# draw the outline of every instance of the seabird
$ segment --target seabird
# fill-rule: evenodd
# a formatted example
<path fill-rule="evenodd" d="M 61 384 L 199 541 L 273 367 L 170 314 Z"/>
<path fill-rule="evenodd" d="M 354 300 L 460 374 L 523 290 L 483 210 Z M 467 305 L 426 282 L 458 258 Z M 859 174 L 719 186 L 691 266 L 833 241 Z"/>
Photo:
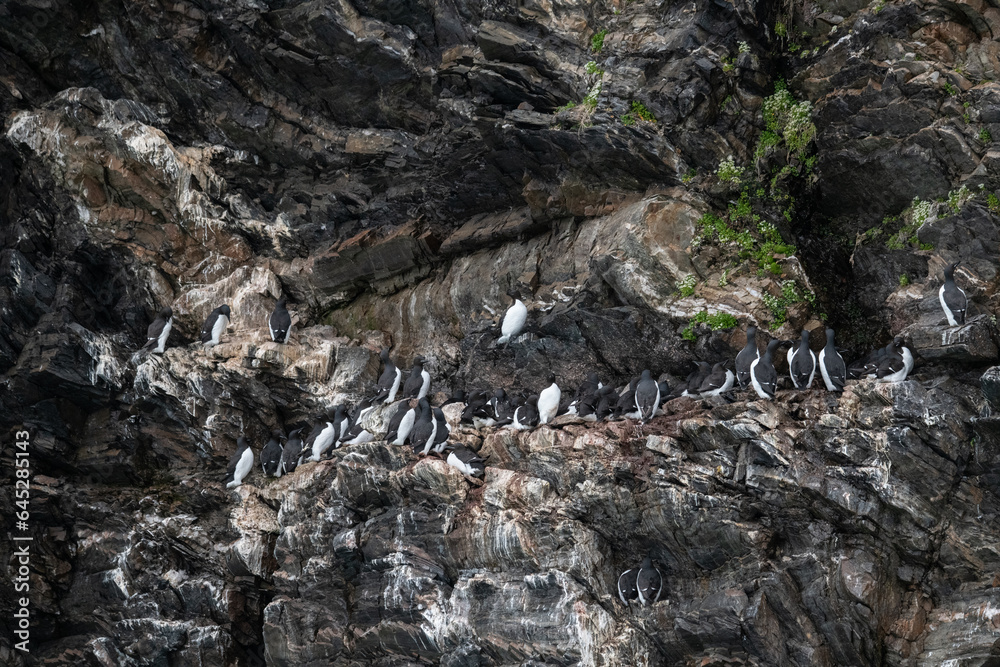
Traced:
<path fill-rule="evenodd" d="M 514 410 L 512 427 L 517 430 L 528 430 L 533 428 L 539 424 L 540 418 L 537 405 L 540 395 L 534 394 L 529 396 L 526 402 Z"/>
<path fill-rule="evenodd" d="M 237 449 L 230 461 L 227 468 L 226 488 L 233 488 L 239 486 L 243 480 L 249 473 L 253 466 L 253 453 L 243 436 L 239 436 L 237 444 Z"/>
<path fill-rule="evenodd" d="M 777 374 L 772 361 L 773 354 L 784 341 L 773 339 L 769 343 L 763 356 L 759 359 L 755 359 L 751 365 L 751 385 L 761 399 L 774 399 L 777 381 Z"/>
<path fill-rule="evenodd" d="M 640 567 L 628 569 L 619 576 L 617 583 L 617 590 L 619 599 L 628 607 L 630 602 L 638 599 L 637 579 Z"/>
<path fill-rule="evenodd" d="M 291 323 L 291 318 L 286 308 L 287 298 L 282 296 L 277 302 L 273 311 L 268 320 L 268 326 L 272 341 L 280 343 L 286 344 L 290 335 Z"/>
<path fill-rule="evenodd" d="M 437 429 L 437 423 L 433 416 L 429 403 L 426 398 L 421 398 L 418 403 L 418 413 L 416 421 L 410 433 L 410 441 L 414 451 L 421 455 L 427 455 L 430 451 L 434 443 Z"/>
<path fill-rule="evenodd" d="M 447 421 L 443 412 L 439 407 L 433 407 L 432 412 L 436 427 L 432 450 L 438 454 L 442 453 L 449 437 L 451 428 Z"/>
<path fill-rule="evenodd" d="M 324 414 L 317 417 L 319 421 L 307 438 L 304 444 L 306 450 L 311 450 L 311 456 L 305 460 L 312 461 L 319 461 L 322 455 L 336 442 L 338 434 L 337 426 L 334 415 L 334 410 L 328 408 Z"/>
<path fill-rule="evenodd" d="M 461 403 L 464 405 L 466 401 L 465 393 L 464 390 L 459 389 L 452 394 L 441 406 L 442 407 L 454 403 Z"/>
<path fill-rule="evenodd" d="M 389 423 L 385 441 L 398 446 L 404 445 L 409 435 L 416 418 L 416 412 L 415 408 L 411 406 L 411 401 L 401 401 Z"/>
<path fill-rule="evenodd" d="M 466 423 L 475 423 L 476 418 L 484 418 L 488 416 L 485 412 L 489 399 L 487 392 L 481 391 L 473 391 L 470 395 L 461 416 L 461 422 Z"/>
<path fill-rule="evenodd" d="M 658 383 L 651 378 L 650 370 L 646 369 L 642 371 L 640 380 L 636 387 L 634 395 L 634 403 L 638 413 L 638 417 L 644 424 L 654 417 L 658 409 L 660 398 L 660 393 Z"/>
<path fill-rule="evenodd" d="M 161 354 L 164 352 L 167 339 L 172 328 L 172 309 L 169 307 L 164 307 L 160 311 L 156 319 L 147 327 L 147 341 L 141 350 L 146 350 L 152 353 Z"/>
<path fill-rule="evenodd" d="M 957 286 L 954 280 L 954 272 L 961 262 L 955 262 L 945 267 L 944 272 L 945 280 L 939 291 L 939 299 L 950 326 L 964 325 L 967 311 L 967 298 L 965 292 Z"/>
<path fill-rule="evenodd" d="M 375 435 L 368 431 L 363 423 L 369 413 L 376 409 L 372 405 L 372 399 L 364 399 L 355 407 L 351 415 L 349 422 L 345 422 L 346 432 L 341 431 L 340 440 L 341 444 L 346 445 L 362 444 L 375 440 Z"/>
<path fill-rule="evenodd" d="M 760 358 L 760 354 L 756 342 L 756 336 L 757 328 L 751 325 L 746 332 L 746 345 L 738 354 L 735 361 L 736 371 L 736 378 L 741 389 L 747 389 L 750 385 L 750 367 L 753 361 Z"/>
<path fill-rule="evenodd" d="M 892 343 L 888 352 L 881 362 L 877 374 L 878 382 L 900 382 L 905 380 L 913 366 L 912 355 L 904 345 L 902 336 L 897 336 Z M 909 362 L 906 358 L 904 351 L 909 355 Z"/>
<path fill-rule="evenodd" d="M 281 458 L 279 478 L 283 474 L 287 474 L 293 472 L 302 462 L 302 442 L 299 436 L 302 429 L 300 428 L 294 430 L 290 433 L 283 450 Z"/>
<path fill-rule="evenodd" d="M 809 389 L 814 378 L 816 367 L 816 357 L 809 347 L 809 334 L 808 330 L 802 330 L 799 348 L 790 348 L 787 353 L 787 359 L 789 367 L 789 372 L 794 386 L 798 389 Z"/>
<path fill-rule="evenodd" d="M 539 393 L 538 403 L 539 423 L 544 424 L 549 423 L 556 415 L 558 411 L 561 398 L 561 392 L 556 382 L 555 374 L 550 374 L 548 378 L 549 385 Z"/>
<path fill-rule="evenodd" d="M 211 312 L 207 318 L 201 330 L 201 341 L 206 349 L 219 344 L 221 336 L 229 324 L 231 311 L 229 305 L 222 305 Z"/>
<path fill-rule="evenodd" d="M 271 438 L 261 451 L 260 458 L 263 472 L 265 476 L 280 477 L 281 473 L 280 464 L 282 452 L 282 446 L 280 442 L 282 435 L 281 430 L 274 430 Z"/>
<path fill-rule="evenodd" d="M 631 379 L 627 388 L 619 394 L 613 410 L 613 418 L 617 419 L 623 416 L 627 417 L 638 418 L 638 412 L 635 408 L 635 392 L 639 383 L 641 380 L 641 376 L 636 376 Z"/>
<path fill-rule="evenodd" d="M 507 309 L 501 324 L 501 336 L 497 341 L 497 345 L 504 345 L 508 344 L 510 340 L 517 337 L 523 329 L 525 324 L 528 312 L 526 306 L 519 298 L 519 292 L 512 288 L 507 291 L 507 295 L 512 298 L 513 302 L 511 306 Z"/>
<path fill-rule="evenodd" d="M 639 569 L 636 580 L 639 602 L 644 605 L 649 605 L 653 604 L 659 600 L 662 590 L 662 579 L 660 573 L 653 565 L 651 558 L 648 555 L 643 561 Z"/>
<path fill-rule="evenodd" d="M 606 385 L 599 390 L 597 395 L 598 399 L 594 414 L 596 420 L 604 420 L 614 413 L 614 407 L 613 403 L 617 402 L 618 398 L 614 388 L 610 385 Z"/>
<path fill-rule="evenodd" d="M 887 349 L 891 348 L 891 343 L 884 348 L 878 348 L 862 358 L 851 363 L 847 369 L 847 377 L 850 379 L 858 379 L 864 377 L 875 378 L 877 374 L 878 368 L 885 356 Z"/>
<path fill-rule="evenodd" d="M 826 344 L 819 354 L 819 365 L 823 379 L 828 391 L 843 391 L 847 375 L 847 368 L 843 358 L 837 350 L 834 343 L 835 331 L 830 328 L 826 328 Z"/>
<path fill-rule="evenodd" d="M 474 477 L 483 477 L 485 473 L 485 460 L 479 456 L 476 452 L 464 446 L 458 445 L 449 445 L 450 452 L 447 457 L 446 462 L 457 469 L 464 474 Z"/>
<path fill-rule="evenodd" d="M 380 351 L 380 357 L 384 365 L 384 370 L 377 382 L 376 387 L 376 395 L 373 400 L 375 402 L 385 402 L 390 403 L 394 402 L 401 384 L 402 372 L 390 359 L 390 351 L 387 346 Z"/>
<path fill-rule="evenodd" d="M 425 397 L 428 393 L 430 385 L 430 375 L 424 368 L 425 359 L 418 355 L 413 362 L 413 366 L 409 375 L 403 388 L 403 397 L 421 399 Z"/>
<path fill-rule="evenodd" d="M 730 390 L 734 383 L 735 378 L 733 372 L 725 368 L 726 361 L 715 363 L 711 372 L 702 383 L 699 389 L 699 393 L 701 397 L 717 396 Z"/>
<path fill-rule="evenodd" d="M 687 385 L 680 396 L 696 397 L 699 393 L 701 385 L 711 372 L 712 368 L 709 363 L 702 361 L 695 361 L 697 368 L 693 373 L 688 376 L 687 381 Z"/>

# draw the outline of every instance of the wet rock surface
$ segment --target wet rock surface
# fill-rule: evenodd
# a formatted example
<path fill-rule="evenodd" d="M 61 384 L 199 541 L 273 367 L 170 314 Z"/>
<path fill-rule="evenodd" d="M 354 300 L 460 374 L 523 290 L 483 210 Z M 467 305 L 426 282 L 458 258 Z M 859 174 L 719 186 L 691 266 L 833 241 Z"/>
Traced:
<path fill-rule="evenodd" d="M 992 665 L 1000 648 L 997 583 L 1000 438 L 997 310 L 1000 104 L 1000 12 L 988 3 L 675 4 L 650 2 L 175 3 L 169 6 L 10 2 L 0 7 L 0 425 L 0 469 L 13 471 L 15 431 L 31 432 L 31 654 L 15 651 L 10 614 L 0 620 L 0 664 L 23 665 L 830 665 Z M 457 425 L 451 437 L 489 458 L 483 481 L 380 441 L 345 447 L 280 479 L 264 479 L 258 466 L 237 490 L 224 488 L 225 466 L 243 434 L 258 452 L 273 430 L 303 427 L 328 405 L 356 402 L 372 391 L 385 344 L 403 369 L 420 353 L 427 358 L 436 403 L 456 389 L 541 390 L 552 371 L 568 395 L 591 369 L 618 386 L 647 368 L 673 382 L 694 366 L 734 357 L 749 323 L 788 340 L 832 324 L 849 362 L 901 332 L 918 358 L 905 383 L 851 382 L 842 395 L 780 387 L 774 403 L 745 394 L 708 400 L 677 398 L 652 423 L 588 423 L 570 415 L 528 433 Z M 764 140 L 778 79 L 808 108 L 815 131 L 802 155 Z M 616 578 L 650 554 L 664 576 L 665 597 L 650 607 L 624 607 L 615 595 Z M 966 325 L 949 327 L 937 301 L 944 266 L 962 260 L 955 279 L 970 298 Z M 529 309 L 528 328 L 506 348 L 495 344 L 510 287 L 518 290 Z M 136 355 L 152 317 L 165 304 L 174 309 L 173 331 L 164 355 Z M 220 346 L 196 346 L 205 316 L 223 302 L 234 314 Z M 756 203 L 725 239 L 705 231 L 704 216 L 741 208 L 744 188 Z M 281 295 L 290 296 L 290 344 L 271 343 L 264 322 Z M 758 233 L 765 221 L 786 244 L 762 261 L 740 232 Z M 0 570 L 0 610 L 15 608 L 12 570 Z M 0 484 L 0 513 L 14 532 L 15 494 Z M 715 173 L 729 155 L 743 171 L 738 186 Z M 388 406 L 371 414 L 372 429 L 388 420 Z M 12 541 L 0 541 L 0 560 L 11 563 Z"/>

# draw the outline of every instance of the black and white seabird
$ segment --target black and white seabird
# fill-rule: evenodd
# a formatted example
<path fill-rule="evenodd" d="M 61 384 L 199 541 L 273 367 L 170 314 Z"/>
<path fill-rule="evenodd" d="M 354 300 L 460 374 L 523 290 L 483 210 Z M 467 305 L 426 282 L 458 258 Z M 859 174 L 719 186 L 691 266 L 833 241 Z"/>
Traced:
<path fill-rule="evenodd" d="M 446 459 L 447 463 L 464 474 L 469 476 L 481 478 L 485 475 L 485 460 L 479 454 L 465 446 L 457 445 L 448 445 L 449 453 Z"/>
<path fill-rule="evenodd" d="M 956 262 L 945 267 L 944 271 L 945 281 L 939 291 L 939 299 L 950 326 L 964 325 L 967 311 L 967 298 L 965 292 L 957 286 L 954 280 L 954 272 L 961 262 Z"/>
<path fill-rule="evenodd" d="M 380 353 L 380 357 L 384 365 L 384 370 L 378 380 L 376 387 L 376 395 L 373 399 L 374 402 L 383 402 L 390 403 L 394 402 L 402 381 L 402 371 L 391 361 L 389 347 L 384 347 Z"/>
<path fill-rule="evenodd" d="M 419 355 L 414 358 L 413 366 L 403 388 L 403 398 L 412 398 L 421 399 L 428 395 L 431 380 L 429 374 L 424 367 L 425 359 Z"/>
<path fill-rule="evenodd" d="M 726 362 L 718 362 L 713 367 L 712 371 L 705 379 L 700 386 L 699 391 L 701 397 L 717 396 L 730 390 L 733 386 L 735 378 L 733 372 L 725 368 Z"/>
<path fill-rule="evenodd" d="M 784 341 L 773 339 L 769 343 L 763 356 L 753 361 L 751 365 L 751 385 L 761 399 L 774 399 L 777 383 L 777 374 L 772 361 L 774 352 Z"/>
<path fill-rule="evenodd" d="M 335 420 L 335 408 L 328 408 L 325 413 L 317 417 L 318 421 L 305 441 L 305 449 L 311 451 L 311 455 L 305 460 L 310 461 L 319 461 L 324 453 L 336 442 L 338 434 L 337 424 Z"/>
<path fill-rule="evenodd" d="M 879 366 L 886 355 L 888 350 L 892 348 L 892 342 L 888 346 L 874 350 L 864 357 L 851 363 L 847 369 L 847 377 L 850 379 L 857 379 L 865 377 L 872 378 L 877 377 L 877 373 Z"/>
<path fill-rule="evenodd" d="M 638 597 L 641 604 L 646 605 L 651 605 L 658 601 L 662 592 L 662 578 L 659 572 L 653 565 L 651 558 L 648 555 L 643 561 L 637 574 L 636 585 L 638 592 Z"/>
<path fill-rule="evenodd" d="M 283 450 L 281 459 L 279 476 L 293 472 L 297 466 L 301 465 L 303 456 L 303 444 L 300 438 L 301 428 L 294 430 L 290 433 Z"/>
<path fill-rule="evenodd" d="M 877 377 L 879 382 L 901 382 L 905 380 L 913 366 L 912 353 L 906 348 L 902 337 L 897 335 L 879 366 Z"/>
<path fill-rule="evenodd" d="M 142 349 L 152 353 L 161 354 L 164 352 L 166 343 L 170 332 L 172 328 L 172 309 L 169 307 L 164 307 L 160 311 L 156 319 L 151 323 L 147 329 L 147 341 Z"/>
<path fill-rule="evenodd" d="M 517 407 L 513 414 L 512 428 L 519 430 L 528 430 L 533 428 L 538 425 L 540 419 L 537 405 L 540 395 L 532 394 L 523 405 Z"/>
<path fill-rule="evenodd" d="M 544 424 L 549 423 L 556 415 L 558 411 L 561 398 L 561 391 L 556 382 L 555 374 L 550 374 L 547 379 L 550 384 L 539 393 L 538 404 L 539 423 Z"/>
<path fill-rule="evenodd" d="M 280 343 L 287 343 L 290 334 L 291 326 L 291 318 L 286 308 L 287 298 L 282 296 L 277 302 L 275 307 L 268 320 L 268 326 L 272 341 Z"/>
<path fill-rule="evenodd" d="M 809 334 L 808 330 L 802 330 L 800 343 L 797 348 L 790 348 L 787 353 L 787 359 L 789 367 L 789 372 L 794 386 L 798 389 L 809 389 L 813 380 L 816 369 L 816 356 L 809 347 Z"/>
<path fill-rule="evenodd" d="M 443 453 L 445 446 L 450 435 L 451 428 L 447 421 L 443 412 L 439 407 L 433 407 L 432 412 L 436 427 L 434 440 L 433 442 L 432 451 L 439 454 Z"/>
<path fill-rule="evenodd" d="M 375 435 L 367 430 L 365 422 L 368 415 L 375 409 L 372 403 L 372 399 L 365 399 L 354 408 L 349 420 L 343 421 L 343 429 L 340 434 L 340 443 L 343 445 L 351 445 L 367 443 L 375 440 Z"/>
<path fill-rule="evenodd" d="M 461 420 L 464 423 L 475 423 L 476 419 L 484 419 L 489 416 L 486 411 L 489 408 L 488 403 L 491 397 L 485 391 L 472 391 L 469 396 L 466 405 L 463 410 Z"/>
<path fill-rule="evenodd" d="M 440 406 L 443 407 L 453 403 L 460 403 L 464 405 L 466 402 L 466 398 L 464 390 L 459 389 L 451 394 L 447 400 Z"/>
<path fill-rule="evenodd" d="M 274 430 L 271 438 L 261 451 L 260 456 L 261 465 L 265 476 L 280 477 L 281 473 L 280 464 L 282 452 L 282 446 L 280 442 L 282 435 L 281 430 Z"/>
<path fill-rule="evenodd" d="M 847 376 L 847 368 L 844 360 L 836 348 L 834 342 L 835 331 L 827 327 L 826 332 L 826 344 L 819 354 L 819 365 L 823 379 L 828 391 L 843 391 Z"/>
<path fill-rule="evenodd" d="M 395 445 L 400 446 L 406 443 L 416 419 L 417 410 L 411 406 L 411 400 L 406 401 L 401 401 L 389 423 L 385 441 Z"/>
<path fill-rule="evenodd" d="M 222 335 L 228 326 L 231 313 L 229 305 L 222 305 L 211 312 L 207 318 L 201 330 L 201 341 L 205 348 L 209 348 L 219 344 Z"/>
<path fill-rule="evenodd" d="M 507 295 L 512 298 L 513 302 L 511 306 L 507 309 L 501 324 L 501 336 L 497 341 L 497 345 L 505 345 L 518 336 L 522 331 L 526 322 L 528 312 L 524 303 L 520 300 L 518 291 L 513 288 L 507 291 Z"/>
<path fill-rule="evenodd" d="M 622 417 L 630 418 L 638 418 L 638 413 L 635 402 L 635 392 L 639 383 L 641 380 L 641 376 L 636 376 L 631 379 L 628 386 L 619 394 L 614 407 L 613 418 L 618 419 Z"/>
<path fill-rule="evenodd" d="M 410 433 L 410 441 L 414 451 L 421 455 L 427 455 L 430 451 L 434 443 L 437 429 L 437 423 L 434 417 L 429 404 L 426 398 L 421 398 L 418 404 L 418 412 L 416 421 Z"/>
<path fill-rule="evenodd" d="M 239 486 L 243 480 L 249 473 L 253 466 L 253 453 L 246 440 L 243 436 L 239 436 L 237 444 L 237 449 L 230 461 L 227 468 L 226 488 L 233 488 Z"/>
<path fill-rule="evenodd" d="M 597 398 L 594 414 L 597 421 L 606 419 L 613 414 L 618 397 L 614 388 L 610 385 L 605 385 L 598 391 Z"/>
<path fill-rule="evenodd" d="M 760 358 L 760 354 L 756 342 L 757 327 L 751 326 L 746 330 L 746 345 L 738 354 L 735 361 L 736 373 L 736 379 L 741 389 L 746 389 L 750 387 L 750 367 L 752 362 Z"/>
<path fill-rule="evenodd" d="M 710 373 L 712 369 L 711 365 L 703 361 L 695 361 L 697 368 L 693 373 L 688 376 L 686 388 L 682 391 L 681 396 L 697 397 L 699 394 L 701 386 Z"/>
<path fill-rule="evenodd" d="M 636 386 L 634 397 L 634 403 L 638 413 L 638 417 L 644 424 L 654 417 L 658 409 L 660 401 L 660 393 L 658 383 L 652 379 L 650 370 L 646 369 L 642 371 L 639 383 Z"/>
<path fill-rule="evenodd" d="M 619 599 L 627 606 L 633 601 L 638 599 L 638 594 L 637 579 L 640 568 L 636 567 L 627 570 L 620 575 L 617 581 L 617 591 Z"/>
<path fill-rule="evenodd" d="M 599 381 L 597 373 L 592 371 L 588 373 L 586 380 L 579 386 L 573 400 L 567 408 L 567 414 L 578 414 L 578 406 L 580 402 L 592 396 L 603 386 Z"/>

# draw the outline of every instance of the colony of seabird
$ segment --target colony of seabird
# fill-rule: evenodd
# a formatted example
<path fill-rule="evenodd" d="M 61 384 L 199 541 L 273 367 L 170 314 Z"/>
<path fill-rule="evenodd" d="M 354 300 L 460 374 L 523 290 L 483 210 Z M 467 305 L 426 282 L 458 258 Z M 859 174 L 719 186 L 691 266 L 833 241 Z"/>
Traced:
<path fill-rule="evenodd" d="M 633 419 L 645 424 L 655 417 L 667 401 L 680 397 L 706 398 L 729 394 L 737 389 L 754 391 L 763 400 L 774 400 L 779 378 L 772 359 L 778 348 L 786 345 L 790 380 L 797 390 L 810 390 L 818 369 L 828 392 L 843 392 L 847 379 L 874 378 L 881 382 L 902 382 L 914 366 L 913 355 L 901 336 L 847 366 L 834 342 L 834 329 L 826 328 L 826 344 L 818 356 L 810 349 L 809 332 L 803 329 L 799 342 L 770 339 L 762 355 L 756 341 L 757 327 L 746 329 L 746 346 L 735 356 L 735 374 L 726 361 L 712 365 L 696 360 L 696 369 L 674 387 L 654 379 L 649 369 L 620 389 L 602 383 L 593 371 L 566 401 L 554 375 L 548 376 L 546 388 L 530 396 L 508 394 L 504 388 L 487 391 L 457 392 L 441 405 L 462 403 L 461 421 L 477 428 L 498 427 L 526 430 L 550 423 L 560 414 L 571 414 L 587 421 Z M 302 439 L 303 428 L 293 430 L 286 437 L 277 429 L 259 455 L 264 476 L 281 477 L 304 463 L 330 459 L 334 450 L 343 446 L 381 440 L 400 446 L 409 445 L 418 456 L 438 455 L 466 476 L 484 477 L 486 460 L 471 448 L 449 442 L 451 428 L 441 408 L 430 404 L 431 375 L 422 356 L 416 356 L 406 377 L 390 357 L 390 348 L 381 349 L 380 356 L 384 368 L 370 396 L 354 406 L 335 405 L 314 416 L 312 430 Z M 661 575 L 648 556 L 639 567 L 626 570 L 618 579 L 618 596 L 625 605 L 635 600 L 646 606 L 659 600 L 662 592 Z M 939 292 L 940 303 L 950 326 L 964 325 L 967 306 L 966 294 L 954 283 L 955 262 L 944 269 L 945 281 Z M 509 291 L 512 302 L 501 323 L 498 345 L 509 346 L 524 330 L 528 313 L 516 290 Z M 253 468 L 253 451 L 242 435 L 227 470 L 226 488 L 238 487 Z M 172 325 L 172 310 L 165 306 L 148 329 L 144 351 L 163 353 Z M 224 304 L 212 311 L 202 327 L 200 341 L 207 348 L 218 344 L 229 323 L 230 307 Z M 268 320 L 271 340 L 283 344 L 289 341 L 291 319 L 282 296 Z M 370 432 L 366 417 L 381 404 L 390 405 L 392 415 L 384 432 Z"/>

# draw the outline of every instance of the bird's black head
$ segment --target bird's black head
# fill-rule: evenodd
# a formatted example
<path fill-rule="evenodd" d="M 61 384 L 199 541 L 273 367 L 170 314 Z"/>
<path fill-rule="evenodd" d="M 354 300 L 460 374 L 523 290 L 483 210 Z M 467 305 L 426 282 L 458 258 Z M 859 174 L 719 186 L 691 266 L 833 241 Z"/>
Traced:
<path fill-rule="evenodd" d="M 172 317 L 172 310 L 169 306 L 161 309 L 159 313 L 159 317 L 166 320 Z"/>
<path fill-rule="evenodd" d="M 810 334 L 808 330 L 803 329 L 801 333 L 801 341 L 804 343 L 808 344 Z"/>
<path fill-rule="evenodd" d="M 512 287 L 506 291 L 507 296 L 508 296 L 515 300 L 520 298 L 520 291 L 516 288 Z"/>
<path fill-rule="evenodd" d="M 276 304 L 277 309 L 278 308 L 285 308 L 287 303 L 287 297 L 283 296 L 281 296 L 278 300 Z"/>
<path fill-rule="evenodd" d="M 379 354 L 380 357 L 383 362 L 388 362 L 389 358 L 390 349 L 387 347 L 383 347 Z"/>
<path fill-rule="evenodd" d="M 556 378 L 555 374 L 551 373 L 547 376 L 546 380 L 550 385 L 556 383 Z"/>
<path fill-rule="evenodd" d="M 957 261 L 945 267 L 944 272 L 946 278 L 953 278 L 953 274 L 956 268 L 960 265 L 961 261 Z"/>
<path fill-rule="evenodd" d="M 756 335 L 757 331 L 757 326 L 749 326 L 746 331 L 746 335 L 748 340 L 753 340 Z"/>
<path fill-rule="evenodd" d="M 499 388 L 494 391 L 493 396 L 496 398 L 501 400 L 505 398 L 506 394 L 505 390 L 501 388 Z"/>
<path fill-rule="evenodd" d="M 219 308 L 219 313 L 228 317 L 231 315 L 231 311 L 229 306 L 225 304 Z"/>
<path fill-rule="evenodd" d="M 456 401 L 463 402 L 465 399 L 465 391 L 460 389 L 452 394 L 452 398 Z"/>
<path fill-rule="evenodd" d="M 283 438 L 284 438 L 284 435 L 281 429 L 274 429 L 272 432 L 272 438 L 279 441 Z"/>
<path fill-rule="evenodd" d="M 413 366 L 416 368 L 420 368 L 424 365 L 425 361 L 424 357 L 417 355 L 413 361 Z"/>
<path fill-rule="evenodd" d="M 644 369 L 642 372 L 641 377 L 641 381 L 646 381 L 651 379 L 651 373 L 648 369 Z"/>
<path fill-rule="evenodd" d="M 537 394 L 531 394 L 527 399 L 527 404 L 536 404 L 536 406 L 539 399 L 539 395 Z"/>

